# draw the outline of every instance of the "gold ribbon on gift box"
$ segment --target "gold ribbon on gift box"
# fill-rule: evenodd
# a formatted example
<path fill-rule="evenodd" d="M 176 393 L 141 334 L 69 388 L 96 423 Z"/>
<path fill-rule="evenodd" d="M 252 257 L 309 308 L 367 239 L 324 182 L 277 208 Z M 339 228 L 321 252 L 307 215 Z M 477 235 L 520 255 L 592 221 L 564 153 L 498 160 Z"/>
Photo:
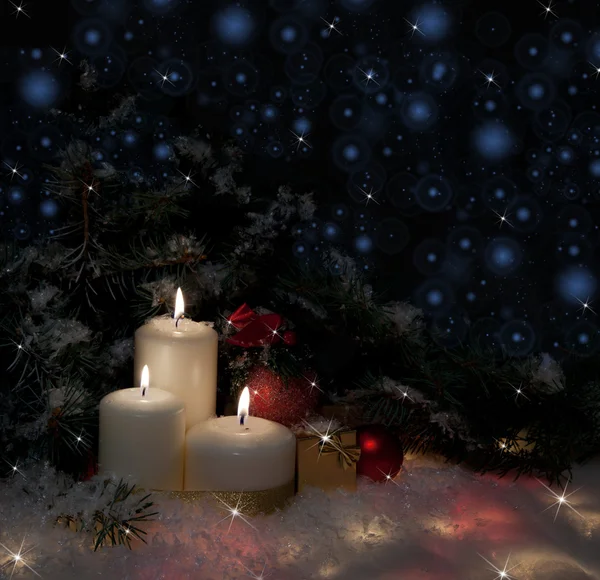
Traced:
<path fill-rule="evenodd" d="M 340 464 L 345 470 L 355 465 L 360 457 L 361 451 L 359 445 L 348 445 L 344 446 L 339 435 L 335 434 L 331 434 L 328 438 L 321 441 L 320 445 L 321 447 L 320 452 L 323 454 L 338 454 L 338 460 Z"/>

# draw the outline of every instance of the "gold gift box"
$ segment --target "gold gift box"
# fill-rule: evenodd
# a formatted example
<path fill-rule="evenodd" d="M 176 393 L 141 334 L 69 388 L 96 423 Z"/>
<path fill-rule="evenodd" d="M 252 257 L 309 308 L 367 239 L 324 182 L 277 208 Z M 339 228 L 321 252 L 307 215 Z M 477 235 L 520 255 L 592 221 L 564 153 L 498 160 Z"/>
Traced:
<path fill-rule="evenodd" d="M 297 440 L 297 493 L 301 492 L 305 486 L 314 486 L 329 492 L 339 488 L 350 491 L 355 491 L 357 482 L 356 469 L 356 464 L 360 455 L 360 450 L 356 443 L 357 438 L 356 431 L 335 432 L 326 441 L 322 437 L 298 435 Z"/>

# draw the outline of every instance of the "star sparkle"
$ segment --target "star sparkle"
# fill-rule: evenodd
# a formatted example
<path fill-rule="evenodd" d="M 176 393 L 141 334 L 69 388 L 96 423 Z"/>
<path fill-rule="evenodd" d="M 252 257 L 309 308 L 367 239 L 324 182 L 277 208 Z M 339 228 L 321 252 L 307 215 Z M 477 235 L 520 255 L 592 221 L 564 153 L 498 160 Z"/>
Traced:
<path fill-rule="evenodd" d="M 16 14 L 16 18 L 17 18 L 22 14 L 28 18 L 31 18 L 24 9 L 25 4 L 21 1 L 19 5 L 15 4 L 14 2 L 10 1 L 10 3 L 14 8 L 13 14 Z"/>
<path fill-rule="evenodd" d="M 24 556 L 32 550 L 35 546 L 23 551 L 24 541 L 25 543 L 25 536 L 22 541 L 19 549 L 16 553 L 7 548 L 4 544 L 0 543 L 0 547 L 1 547 L 8 553 L 10 557 L 8 561 L 1 565 L 0 564 L 0 569 L 8 566 L 12 563 L 13 565 L 9 579 L 12 579 L 16 568 L 18 564 L 22 565 L 26 567 L 37 576 L 41 577 L 39 573 L 37 572 L 25 561 Z"/>
<path fill-rule="evenodd" d="M 68 58 L 68 52 L 66 52 L 66 46 L 65 49 L 64 47 L 62 52 L 58 51 L 52 47 L 50 47 L 58 56 L 54 61 L 54 63 L 58 61 L 59 65 L 58 66 L 64 61 L 72 65 L 72 63 Z"/>
<path fill-rule="evenodd" d="M 529 400 L 529 398 L 523 393 L 522 384 L 520 384 L 518 388 L 513 385 L 509 383 L 512 388 L 514 389 L 515 393 L 515 400 L 520 396 L 524 397 L 525 399 Z"/>
<path fill-rule="evenodd" d="M 318 377 L 313 378 L 315 379 L 310 379 L 307 377 L 303 375 L 303 376 L 307 381 L 309 384 L 311 394 L 313 389 L 317 389 L 319 392 L 323 393 L 323 391 L 318 385 Z"/>
<path fill-rule="evenodd" d="M 380 205 L 379 201 L 375 198 L 374 193 L 377 193 L 377 191 L 374 191 L 372 187 L 369 192 L 368 192 L 359 186 L 357 185 L 357 189 L 364 195 L 365 201 L 365 205 L 368 205 L 369 201 L 373 201 L 377 204 Z"/>
<path fill-rule="evenodd" d="M 23 472 L 19 469 L 18 464 L 18 459 L 14 466 L 7 460 L 5 458 L 5 462 L 10 466 L 13 476 L 17 474 L 17 473 L 21 475 L 25 480 L 27 478 L 26 477 Z"/>
<path fill-rule="evenodd" d="M 85 434 L 84 430 L 82 430 L 79 435 L 75 436 L 75 445 L 76 449 L 78 447 L 80 443 L 86 444 L 85 438 Z"/>
<path fill-rule="evenodd" d="M 87 189 L 88 193 L 88 194 L 93 193 L 97 194 L 98 193 L 94 188 L 94 184 L 93 180 L 91 185 L 80 179 L 79 179 L 86 189 Z"/>
<path fill-rule="evenodd" d="M 412 32 L 411 37 L 412 38 L 416 32 L 420 33 L 423 37 L 425 34 L 419 27 L 419 19 L 417 18 L 416 22 L 410 22 L 407 18 L 403 18 L 409 25 Z"/>
<path fill-rule="evenodd" d="M 499 449 L 502 451 L 508 451 L 510 448 L 511 447 L 504 442 L 500 440 L 496 439 L 494 439 L 498 444 Z"/>
<path fill-rule="evenodd" d="M 253 395 L 260 397 L 262 400 L 266 402 L 266 399 L 260 394 L 258 390 L 254 389 L 250 389 Z"/>
<path fill-rule="evenodd" d="M 503 569 L 501 569 L 496 566 L 480 554 L 478 554 L 481 558 L 491 566 L 490 570 L 498 575 L 493 580 L 516 580 L 513 576 L 509 575 L 509 572 L 521 564 L 517 564 L 508 569 L 508 565 L 510 557 L 510 552 Z"/>
<path fill-rule="evenodd" d="M 364 77 L 363 81 L 365 82 L 366 86 L 368 86 L 370 82 L 374 83 L 378 86 L 380 86 L 380 83 L 375 79 L 376 73 L 373 68 L 371 68 L 366 71 L 362 69 L 359 67 L 356 68 L 362 73 Z"/>
<path fill-rule="evenodd" d="M 191 184 L 196 187 L 198 188 L 198 186 L 192 179 L 192 177 L 196 174 L 192 174 L 190 169 L 187 175 L 186 175 L 178 169 L 176 170 L 183 176 L 185 181 L 183 183 L 187 184 Z"/>
<path fill-rule="evenodd" d="M 16 162 L 14 166 L 12 166 L 8 163 L 7 162 L 3 162 L 9 169 L 10 170 L 11 180 L 11 182 L 15 175 L 21 178 L 23 178 L 23 174 L 19 173 L 19 169 L 23 167 L 21 165 L 20 167 L 18 162 Z"/>
<path fill-rule="evenodd" d="M 156 69 L 153 70 L 157 73 L 161 80 L 161 88 L 164 87 L 165 82 L 169 83 L 173 86 L 175 86 L 173 82 L 169 79 L 170 72 L 167 68 L 167 70 L 165 74 L 162 73 Z"/>
<path fill-rule="evenodd" d="M 580 304 L 581 306 L 578 310 L 582 312 L 582 314 L 589 310 L 592 314 L 596 314 L 595 310 L 591 308 L 591 302 L 589 297 L 584 301 L 583 301 L 576 296 L 572 295 Z"/>
<path fill-rule="evenodd" d="M 402 397 L 403 401 L 405 399 L 411 400 L 409 401 L 414 402 L 414 400 L 409 396 L 408 392 L 408 388 L 404 389 L 406 390 L 401 390 L 403 389 L 396 385 L 395 384 L 395 389 L 399 392 Z"/>
<path fill-rule="evenodd" d="M 269 574 L 265 575 L 266 563 L 267 562 L 264 563 L 262 571 L 258 574 L 257 574 L 247 567 L 242 563 L 242 565 L 246 570 L 247 571 L 249 576 L 255 580 L 266 580 L 266 578 L 271 575 Z"/>
<path fill-rule="evenodd" d="M 229 518 L 231 518 L 231 522 L 227 531 L 229 532 L 233 524 L 233 521 L 237 518 L 239 518 L 246 523 L 252 528 L 256 530 L 255 526 L 253 526 L 247 518 L 243 515 L 241 510 L 240 505 L 242 501 L 242 494 L 240 494 L 235 507 L 231 507 L 224 501 L 216 495 L 213 494 L 215 498 L 222 503 L 225 507 L 226 511 L 231 512 L 227 516 L 215 524 L 215 526 L 219 524 Z"/>
<path fill-rule="evenodd" d="M 330 418 L 328 427 L 324 434 L 321 432 L 312 425 L 305 420 L 302 420 L 306 427 L 313 431 L 320 439 L 320 440 L 309 448 L 310 449 L 322 443 L 329 443 L 335 447 L 334 441 L 332 437 L 338 430 L 330 431 L 332 426 L 333 418 Z M 322 446 L 319 449 L 319 457 L 322 451 Z"/>
<path fill-rule="evenodd" d="M 540 13 L 544 15 L 544 19 L 546 19 L 549 14 L 555 17 L 557 17 L 556 13 L 553 10 L 553 4 L 552 0 L 549 1 L 548 5 L 544 5 L 540 0 L 538 0 L 538 2 L 543 8 L 544 9 L 542 13 Z"/>
<path fill-rule="evenodd" d="M 597 79 L 600 75 L 600 67 L 588 61 L 589 65 L 593 67 L 594 71 L 594 75 Z"/>
<path fill-rule="evenodd" d="M 263 322 L 263 323 L 270 331 L 272 335 L 272 336 L 276 336 L 280 338 L 282 338 L 280 334 L 279 333 L 279 327 L 273 328 L 272 328 L 267 324 Z"/>
<path fill-rule="evenodd" d="M 393 470 L 391 470 L 387 473 L 386 473 L 378 467 L 378 469 L 385 477 L 386 478 L 385 483 L 386 485 L 390 482 L 394 484 L 398 487 L 400 487 L 400 485 L 391 474 Z"/>
<path fill-rule="evenodd" d="M 552 504 L 543 510 L 542 513 L 550 509 L 556 505 L 557 509 L 553 521 L 556 521 L 560 509 L 563 505 L 567 507 L 585 520 L 584 516 L 573 507 L 568 499 L 570 497 L 582 488 L 578 488 L 567 495 L 566 496 L 566 491 L 570 480 L 566 483 L 564 489 L 560 495 L 555 492 L 548 486 L 538 479 L 537 481 L 547 489 L 550 493 L 551 497 L 553 497 L 556 501 Z"/>
<path fill-rule="evenodd" d="M 322 20 L 327 24 L 328 32 L 328 37 L 330 36 L 332 31 L 334 31 L 341 35 L 343 35 L 341 31 L 336 27 L 338 23 L 339 24 L 340 20 L 338 17 L 334 18 L 332 22 L 328 22 L 325 18 L 321 17 L 321 21 Z"/>
<path fill-rule="evenodd" d="M 234 325 L 232 321 L 227 317 L 221 314 L 218 315 L 225 321 L 227 326 L 225 327 L 228 329 L 234 327 Z"/>
<path fill-rule="evenodd" d="M 493 71 L 490 73 L 486 73 L 480 70 L 479 69 L 480 74 L 481 74 L 485 77 L 488 87 L 492 84 L 496 85 L 500 89 L 500 85 L 495 80 L 497 76 Z"/>
<path fill-rule="evenodd" d="M 511 227 L 514 227 L 512 223 L 508 220 L 508 217 L 510 217 L 510 214 L 507 214 L 507 210 L 505 210 L 503 214 L 501 214 L 495 211 L 494 212 L 498 218 L 497 222 L 501 228 L 503 224 L 507 223 L 506 224 Z"/>
<path fill-rule="evenodd" d="M 9 344 L 17 348 L 16 349 L 15 359 L 13 361 L 7 368 L 9 371 L 15 368 L 21 358 L 22 354 L 30 355 L 29 351 L 21 344 L 11 339 L 9 342 Z M 9 346 L 7 344 L 1 346 Z"/>
<path fill-rule="evenodd" d="M 306 141 L 305 137 L 309 136 L 311 134 L 306 134 L 302 132 L 300 135 L 291 130 L 289 131 L 294 135 L 296 142 L 296 151 L 297 149 L 297 152 L 301 145 L 305 145 L 310 148 L 312 148 L 312 146 Z"/>

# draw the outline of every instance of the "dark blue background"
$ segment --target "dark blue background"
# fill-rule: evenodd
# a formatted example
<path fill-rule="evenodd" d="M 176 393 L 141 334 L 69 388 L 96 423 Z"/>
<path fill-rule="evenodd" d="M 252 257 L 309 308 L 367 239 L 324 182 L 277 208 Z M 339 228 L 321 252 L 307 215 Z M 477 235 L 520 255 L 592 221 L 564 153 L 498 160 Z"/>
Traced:
<path fill-rule="evenodd" d="M 106 123 L 85 134 L 100 160 L 129 169 L 131 179 L 156 187 L 176 171 L 169 144 L 179 135 L 194 132 L 235 139 L 247 154 L 247 171 L 242 179 L 263 196 L 273 195 L 279 184 L 290 183 L 297 191 L 314 191 L 319 207 L 318 220 L 299 225 L 289 258 L 318 260 L 329 246 L 350 254 L 386 299 L 407 299 L 423 309 L 449 345 L 474 338 L 520 356 L 543 349 L 559 359 L 569 352 L 593 354 L 599 347 L 595 302 L 598 283 L 598 207 L 600 168 L 600 116 L 595 109 L 600 79 L 593 73 L 600 64 L 600 30 L 593 2 L 553 2 L 551 15 L 535 0 L 515 4 L 480 2 L 401 2 L 381 0 L 277 0 L 240 3 L 172 0 L 32 2 L 22 5 L 29 17 L 14 14 L 14 5 L 4 0 L 0 3 L 2 163 L 0 202 L 3 235 L 23 245 L 51 235 L 67 219 L 46 183 L 45 163 L 54 163 L 59 150 L 130 95 L 137 95 L 136 112 L 128 122 Z M 96 82 L 82 87 L 83 60 L 96 70 Z M 298 146 L 293 137 L 304 132 L 310 147 Z M 328 31 L 325 22 L 337 18 L 340 32 Z M 373 192 L 376 201 L 367 201 L 359 188 Z M 418 22 L 421 32 L 411 30 L 409 22 Z M 65 50 L 70 63 L 57 58 Z M 19 176 L 9 173 L 17 162 Z M 363 75 L 372 68 L 374 81 Z M 170 76 L 163 82 L 156 71 Z"/>

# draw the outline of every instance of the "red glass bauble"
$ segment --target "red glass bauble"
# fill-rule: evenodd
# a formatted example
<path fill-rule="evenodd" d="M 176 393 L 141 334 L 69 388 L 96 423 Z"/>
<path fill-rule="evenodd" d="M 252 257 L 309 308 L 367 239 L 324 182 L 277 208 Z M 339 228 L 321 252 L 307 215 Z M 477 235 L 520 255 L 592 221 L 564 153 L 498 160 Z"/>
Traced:
<path fill-rule="evenodd" d="M 88 449 L 87 458 L 87 465 L 85 473 L 82 476 L 83 481 L 87 481 L 89 480 L 98 473 L 98 468 L 97 457 Z"/>
<path fill-rule="evenodd" d="M 315 374 L 307 371 L 300 378 L 288 378 L 285 382 L 280 376 L 264 365 L 257 365 L 250 370 L 246 383 L 250 391 L 250 416 L 256 416 L 280 423 L 289 427 L 298 423 L 304 418 L 314 412 L 319 400 L 319 390 L 313 382 L 316 378 Z"/>
<path fill-rule="evenodd" d="M 394 478 L 399 472 L 403 463 L 403 450 L 399 439 L 383 426 L 379 425 L 369 425 L 357 429 L 357 438 L 361 453 L 357 466 L 357 475 L 363 475 L 377 482 L 384 481 L 390 478 Z"/>
<path fill-rule="evenodd" d="M 289 346 L 293 346 L 296 345 L 297 341 L 296 333 L 293 331 L 288 330 L 283 332 L 282 338 L 285 344 Z"/>

